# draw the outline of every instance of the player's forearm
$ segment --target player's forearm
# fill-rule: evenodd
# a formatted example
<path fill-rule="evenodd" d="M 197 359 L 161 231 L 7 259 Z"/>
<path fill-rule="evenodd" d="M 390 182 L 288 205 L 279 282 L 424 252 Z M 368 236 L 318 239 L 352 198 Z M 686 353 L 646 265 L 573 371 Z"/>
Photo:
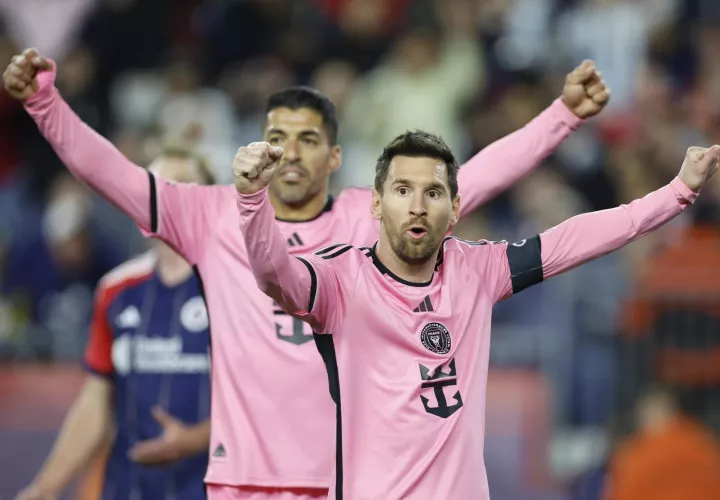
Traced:
<path fill-rule="evenodd" d="M 210 439 L 210 418 L 195 425 L 187 426 L 185 429 L 183 439 L 183 448 L 185 457 L 201 453 L 205 453 L 209 449 Z"/>
<path fill-rule="evenodd" d="M 509 188 L 536 167 L 562 143 L 583 121 L 570 111 L 558 98 L 544 111 L 522 128 L 484 148 L 459 169 L 458 182 L 461 198 L 461 211 L 465 214 L 486 203 L 503 191 Z"/>
<path fill-rule="evenodd" d="M 291 314 L 307 312 L 311 287 L 311 275 L 303 263 L 288 253 L 287 244 L 276 223 L 274 211 L 268 199 L 267 188 L 252 195 L 238 194 L 237 204 L 240 215 L 240 224 L 253 274 L 260 289 L 274 300 L 287 312 Z"/>
<path fill-rule="evenodd" d="M 656 229 L 678 215 L 697 198 L 697 194 L 692 192 L 679 178 L 675 178 L 670 184 L 626 205 L 611 209 L 579 215 L 570 219 L 540 235 L 543 275 L 546 279 L 618 249 Z"/>
<path fill-rule="evenodd" d="M 150 204 L 150 184 L 148 172 L 129 161 L 107 140 L 84 123 L 61 97 L 58 90 L 49 82 L 44 86 L 25 103 L 26 110 L 35 121 L 40 131 L 72 174 L 129 215 L 143 228 L 149 230 L 151 225 Z"/>
<path fill-rule="evenodd" d="M 58 494 L 63 491 L 69 482 L 88 464 L 95 454 L 110 436 L 112 428 L 110 402 L 100 393 L 107 393 L 106 389 L 97 386 L 104 381 L 94 380 L 88 380 L 67 416 L 51 453 L 33 483 L 36 488 L 43 493 Z"/>

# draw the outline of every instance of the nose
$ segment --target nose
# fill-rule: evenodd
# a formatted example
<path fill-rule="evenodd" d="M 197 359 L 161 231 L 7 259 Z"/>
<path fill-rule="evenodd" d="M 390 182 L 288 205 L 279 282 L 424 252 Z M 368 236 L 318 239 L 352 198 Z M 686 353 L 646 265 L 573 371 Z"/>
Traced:
<path fill-rule="evenodd" d="M 425 197 L 420 193 L 416 193 L 413 197 L 409 212 L 412 215 L 417 218 L 425 217 L 427 214 L 427 209 L 425 205 Z"/>
<path fill-rule="evenodd" d="M 290 163 L 297 162 L 300 158 L 299 148 L 298 141 L 294 139 L 289 139 L 284 142 L 283 156 L 283 160 Z"/>

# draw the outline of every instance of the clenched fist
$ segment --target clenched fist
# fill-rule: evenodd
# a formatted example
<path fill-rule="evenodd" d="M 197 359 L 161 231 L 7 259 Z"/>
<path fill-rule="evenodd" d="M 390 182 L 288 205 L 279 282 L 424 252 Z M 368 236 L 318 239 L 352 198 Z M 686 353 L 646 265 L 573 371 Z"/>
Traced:
<path fill-rule="evenodd" d="M 13 98 L 25 101 L 39 90 L 39 85 L 36 77 L 39 71 L 51 71 L 53 68 L 51 61 L 41 56 L 36 49 L 27 49 L 20 55 L 14 56 L 3 74 L 4 87 Z"/>
<path fill-rule="evenodd" d="M 610 90 L 602 79 L 602 73 L 597 70 L 593 61 L 586 60 L 577 67 L 572 72 L 567 75 L 565 85 L 563 89 L 562 100 L 565 105 L 577 116 L 583 119 L 591 117 L 598 114 L 608 104 L 610 97 Z"/>
<path fill-rule="evenodd" d="M 690 147 L 687 151 L 686 156 L 678 176 L 688 188 L 697 193 L 709 178 L 716 172 L 720 158 L 720 145 L 715 145 L 709 148 L 695 147 Z"/>
<path fill-rule="evenodd" d="M 270 182 L 278 166 L 283 154 L 282 148 L 272 146 L 266 142 L 254 142 L 245 147 L 241 147 L 238 151 L 233 162 L 233 167 L 235 182 L 235 186 L 238 192 L 242 194 L 253 194 L 265 188 Z"/>

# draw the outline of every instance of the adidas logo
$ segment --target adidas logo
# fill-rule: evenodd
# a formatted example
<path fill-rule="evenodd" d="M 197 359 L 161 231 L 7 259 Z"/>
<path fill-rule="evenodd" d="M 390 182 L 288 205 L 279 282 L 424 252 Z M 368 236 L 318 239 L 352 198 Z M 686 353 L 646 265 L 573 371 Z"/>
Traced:
<path fill-rule="evenodd" d="M 135 328 L 139 326 L 141 322 L 141 316 L 139 311 L 137 307 L 132 305 L 125 308 L 115 319 L 116 325 L 120 328 Z"/>
<path fill-rule="evenodd" d="M 224 444 L 219 444 L 216 448 L 212 454 L 213 457 L 217 457 L 219 458 L 226 457 L 226 451 L 223 445 Z"/>
<path fill-rule="evenodd" d="M 292 237 L 287 240 L 288 246 L 293 247 L 297 245 L 303 245 L 303 242 L 297 233 L 293 233 Z"/>
<path fill-rule="evenodd" d="M 419 305 L 419 306 L 412 310 L 415 312 L 433 312 L 434 310 L 429 296 L 426 296 L 424 300 Z"/>

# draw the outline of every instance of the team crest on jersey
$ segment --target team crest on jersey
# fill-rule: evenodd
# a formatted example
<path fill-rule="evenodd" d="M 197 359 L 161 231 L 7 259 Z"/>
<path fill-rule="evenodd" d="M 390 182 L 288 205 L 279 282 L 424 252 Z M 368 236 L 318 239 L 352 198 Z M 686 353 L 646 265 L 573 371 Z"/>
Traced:
<path fill-rule="evenodd" d="M 182 325 L 187 331 L 195 333 L 200 332 L 208 328 L 209 324 L 209 319 L 205 303 L 202 297 L 197 296 L 188 300 L 182 307 L 180 313 L 180 321 Z"/>
<path fill-rule="evenodd" d="M 451 338 L 449 332 L 445 326 L 436 322 L 432 322 L 425 325 L 421 332 L 421 342 L 425 348 L 437 354 L 447 354 L 451 348 Z"/>

